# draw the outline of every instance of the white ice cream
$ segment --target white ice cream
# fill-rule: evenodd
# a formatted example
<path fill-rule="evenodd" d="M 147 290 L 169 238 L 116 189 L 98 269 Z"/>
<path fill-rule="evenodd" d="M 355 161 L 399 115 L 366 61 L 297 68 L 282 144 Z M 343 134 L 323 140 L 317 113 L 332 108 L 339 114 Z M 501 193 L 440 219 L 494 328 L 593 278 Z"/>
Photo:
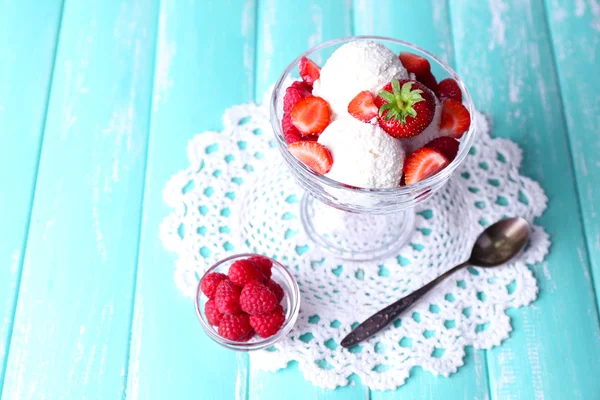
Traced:
<path fill-rule="evenodd" d="M 439 136 L 439 130 L 441 119 L 441 113 L 442 109 L 441 104 L 438 99 L 434 96 L 436 105 L 435 108 L 434 116 L 431 123 L 427 127 L 425 130 L 418 135 L 411 138 L 405 139 L 399 139 L 403 146 L 407 155 L 411 154 L 414 151 L 422 147 L 432 140 Z"/>
<path fill-rule="evenodd" d="M 375 95 L 393 78 L 402 79 L 408 79 L 408 73 L 401 63 L 397 55 L 385 46 L 371 41 L 353 41 L 342 46 L 334 52 L 321 69 L 320 74 L 320 79 L 314 82 L 313 95 L 321 97 L 329 103 L 334 117 L 348 115 L 347 108 L 350 101 L 361 91 L 368 90 Z"/>
<path fill-rule="evenodd" d="M 404 150 L 399 140 L 391 137 L 377 125 L 362 122 L 348 115 L 339 118 L 332 122 L 319 137 L 318 142 L 329 148 L 333 158 L 333 165 L 330 171 L 326 176 L 339 182 L 354 186 L 366 188 L 386 188 L 398 186 L 401 177 L 405 156 Z"/>

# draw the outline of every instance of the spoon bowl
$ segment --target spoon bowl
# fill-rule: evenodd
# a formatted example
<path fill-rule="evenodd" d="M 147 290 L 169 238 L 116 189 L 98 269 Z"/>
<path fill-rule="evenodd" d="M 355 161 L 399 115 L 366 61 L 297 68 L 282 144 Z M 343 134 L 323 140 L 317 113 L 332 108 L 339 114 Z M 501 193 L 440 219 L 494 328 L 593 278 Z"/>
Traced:
<path fill-rule="evenodd" d="M 529 239 L 530 233 L 529 223 L 523 218 L 519 217 L 515 217 L 502 220 L 495 223 L 482 232 L 474 244 L 470 258 L 467 262 L 468 264 L 481 267 L 495 267 L 506 263 L 519 254 L 525 247 Z"/>

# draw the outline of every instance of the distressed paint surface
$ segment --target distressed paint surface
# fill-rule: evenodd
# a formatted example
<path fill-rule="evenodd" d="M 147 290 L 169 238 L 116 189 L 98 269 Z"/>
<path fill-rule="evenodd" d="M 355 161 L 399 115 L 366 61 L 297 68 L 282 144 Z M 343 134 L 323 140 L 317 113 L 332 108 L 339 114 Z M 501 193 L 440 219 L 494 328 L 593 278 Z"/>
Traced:
<path fill-rule="evenodd" d="M 0 0 L 0 73 L 10 78 L 0 80 L 0 177 L 5 186 L 0 197 L 0 380 L 2 399 L 73 398 L 181 399 L 194 398 L 280 399 L 283 392 L 292 398 L 361 399 L 421 398 L 474 399 L 590 399 L 600 393 L 600 383 L 595 374 L 600 353 L 596 282 L 600 279 L 600 235 L 596 201 L 600 179 L 599 133 L 600 81 L 596 76 L 600 38 L 600 6 L 596 0 L 493 0 L 485 1 L 405 0 L 400 7 L 411 15 L 397 22 L 398 1 L 385 0 L 205 0 L 113 0 L 82 2 L 62 1 Z M 514 331 L 503 345 L 489 352 L 467 349 L 463 367 L 450 378 L 438 378 L 416 367 L 406 385 L 395 392 L 371 392 L 354 378 L 348 387 L 333 391 L 317 388 L 305 381 L 296 363 L 276 374 L 259 371 L 245 354 L 235 354 L 218 346 L 202 333 L 189 299 L 182 297 L 172 281 L 174 256 L 162 248 L 157 227 L 169 210 L 162 200 L 161 189 L 171 175 L 187 165 L 186 142 L 197 132 L 221 128 L 221 116 L 226 106 L 260 99 L 288 63 L 313 44 L 351 34 L 379 34 L 414 42 L 445 59 L 464 77 L 478 108 L 493 118 L 495 135 L 513 138 L 524 150 L 523 172 L 540 182 L 550 197 L 549 208 L 540 222 L 552 236 L 553 246 L 546 262 L 531 267 L 540 283 L 540 299 L 529 308 L 510 311 Z"/>
<path fill-rule="evenodd" d="M 4 374 L 5 362 L 9 346 L 17 297 L 32 198 L 35 186 L 39 150 L 42 140 L 56 44 L 60 25 L 62 0 L 44 2 L 41 8 L 34 0 L 26 1 L 13 0 L 0 2 L 0 58 L 0 75 L 11 79 L 0 79 L 0 158 L 0 180 L 4 187 L 0 192 L 0 274 L 0 393 Z M 30 47 L 39 48 L 37 52 L 31 53 Z M 32 27 L 26 30 L 22 29 L 23 24 Z"/>

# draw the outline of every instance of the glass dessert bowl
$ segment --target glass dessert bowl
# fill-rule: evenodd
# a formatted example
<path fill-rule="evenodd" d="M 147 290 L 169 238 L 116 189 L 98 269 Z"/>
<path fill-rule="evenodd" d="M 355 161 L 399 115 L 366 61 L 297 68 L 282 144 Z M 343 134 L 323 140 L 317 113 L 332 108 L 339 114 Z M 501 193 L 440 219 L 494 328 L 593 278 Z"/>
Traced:
<path fill-rule="evenodd" d="M 222 346 L 238 351 L 252 351 L 270 347 L 288 334 L 295 324 L 298 317 L 300 306 L 300 294 L 299 287 L 294 277 L 285 266 L 273 259 L 255 254 L 238 254 L 221 260 L 205 271 L 198 284 L 195 301 L 195 307 L 197 315 L 203 328 L 210 338 Z M 268 260 L 270 276 L 261 281 L 262 285 L 258 284 L 255 276 L 248 276 L 248 270 L 237 270 L 237 279 L 244 279 L 249 282 L 234 281 L 231 271 L 234 265 L 244 267 L 243 263 L 256 258 Z M 249 321 L 244 322 L 249 332 L 243 332 L 244 338 L 236 339 L 224 335 L 221 324 L 226 316 L 237 317 L 244 315 Z M 236 303 L 235 310 L 218 310 L 206 305 L 210 302 L 216 305 L 218 296 L 227 297 L 226 289 L 219 293 L 219 286 L 223 280 L 237 288 L 236 300 L 225 305 L 232 307 Z M 277 297 L 272 301 L 277 304 L 275 310 L 250 310 L 244 306 L 256 306 L 257 300 L 261 305 L 265 305 L 265 298 L 251 299 L 250 296 L 264 295 L 265 285 Z M 281 312 L 281 318 L 277 323 L 272 315 L 278 308 Z M 252 285 L 262 286 L 263 293 L 249 290 Z M 267 285 L 274 283 L 278 286 L 279 295 Z M 219 323 L 214 321 L 214 313 L 220 313 Z M 217 281 L 208 283 L 207 279 L 217 276 Z M 258 317 L 260 326 L 255 325 L 253 319 Z M 240 328 L 234 326 L 238 321 L 232 321 L 233 328 Z M 244 303 L 244 297 L 247 293 L 246 300 L 251 300 Z M 210 298 L 207 291 L 211 292 Z"/>
<path fill-rule="evenodd" d="M 368 261 L 391 255 L 408 243 L 414 230 L 415 206 L 430 199 L 438 190 L 444 186 L 468 154 L 475 137 L 474 108 L 468 90 L 457 74 L 445 63 L 427 51 L 409 43 L 391 38 L 372 36 L 357 36 L 332 40 L 315 47 L 302 54 L 287 67 L 275 85 L 270 106 L 270 118 L 279 149 L 287 166 L 297 182 L 305 191 L 301 204 L 301 220 L 304 228 L 314 243 L 339 258 L 357 261 Z M 284 115 L 284 98 L 291 81 L 298 79 L 296 73 L 307 58 L 315 60 L 327 60 L 337 49 L 351 42 L 373 42 L 387 47 L 396 55 L 407 52 L 427 60 L 433 74 L 440 82 L 446 78 L 455 81 L 462 94 L 461 102 L 472 118 L 467 130 L 460 135 L 458 152 L 436 173 L 416 182 L 401 186 L 401 173 L 397 178 L 398 185 L 391 187 L 360 187 L 344 183 L 317 172 L 298 159 L 288 148 L 289 144 L 281 125 Z M 341 119 L 339 103 L 335 111 L 332 103 L 332 120 L 335 114 Z M 411 149 L 405 156 L 417 151 Z M 332 160 L 335 166 L 336 158 L 335 153 Z M 319 137 L 318 142 L 328 143 Z M 436 107 L 441 104 L 436 97 Z M 320 86 L 323 93 L 325 85 Z"/>

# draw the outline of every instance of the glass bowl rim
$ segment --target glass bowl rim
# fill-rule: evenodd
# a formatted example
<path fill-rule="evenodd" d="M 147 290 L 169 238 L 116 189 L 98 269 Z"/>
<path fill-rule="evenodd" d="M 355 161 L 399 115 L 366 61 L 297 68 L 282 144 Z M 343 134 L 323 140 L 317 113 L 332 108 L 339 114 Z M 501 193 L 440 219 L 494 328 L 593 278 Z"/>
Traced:
<path fill-rule="evenodd" d="M 271 346 L 289 333 L 295 324 L 299 314 L 301 300 L 299 287 L 296 279 L 287 268 L 278 261 L 270 257 L 255 253 L 240 253 L 221 259 L 206 270 L 202 275 L 198 283 L 194 300 L 196 314 L 204 330 L 211 339 L 221 345 L 230 349 L 241 351 L 250 351 L 263 349 Z M 279 267 L 285 277 L 291 282 L 292 292 L 288 294 L 293 301 L 291 299 L 291 306 L 290 315 L 276 334 L 265 339 L 261 338 L 257 341 L 253 342 L 243 342 L 226 339 L 218 335 L 215 330 L 204 317 L 204 313 L 200 308 L 200 300 L 203 295 L 201 288 L 202 279 L 208 274 L 214 271 L 224 264 L 233 260 L 251 257 L 254 256 L 260 256 L 265 257 L 271 260 L 273 264 Z"/>
<path fill-rule="evenodd" d="M 358 193 L 388 195 L 409 195 L 421 189 L 425 190 L 439 182 L 448 179 L 464 160 L 468 154 L 473 144 L 477 132 L 475 128 L 476 122 L 475 109 L 469 92 L 465 84 L 455 71 L 446 63 L 430 52 L 410 42 L 383 36 L 365 35 L 363 36 L 348 36 L 326 41 L 305 51 L 290 63 L 276 82 L 270 100 L 270 121 L 277 141 L 284 157 L 298 168 L 301 173 L 307 175 L 323 184 L 340 190 Z M 281 130 L 281 122 L 277 115 L 277 94 L 280 90 L 287 77 L 298 64 L 301 58 L 328 47 L 357 40 L 369 40 L 386 41 L 405 46 L 425 54 L 442 66 L 458 84 L 463 93 L 463 102 L 466 106 L 471 116 L 471 124 L 468 131 L 463 135 L 464 140 L 461 144 L 459 152 L 453 161 L 441 171 L 430 177 L 410 185 L 387 188 L 364 188 L 347 185 L 315 172 L 294 157 L 287 149 L 287 144 Z"/>

